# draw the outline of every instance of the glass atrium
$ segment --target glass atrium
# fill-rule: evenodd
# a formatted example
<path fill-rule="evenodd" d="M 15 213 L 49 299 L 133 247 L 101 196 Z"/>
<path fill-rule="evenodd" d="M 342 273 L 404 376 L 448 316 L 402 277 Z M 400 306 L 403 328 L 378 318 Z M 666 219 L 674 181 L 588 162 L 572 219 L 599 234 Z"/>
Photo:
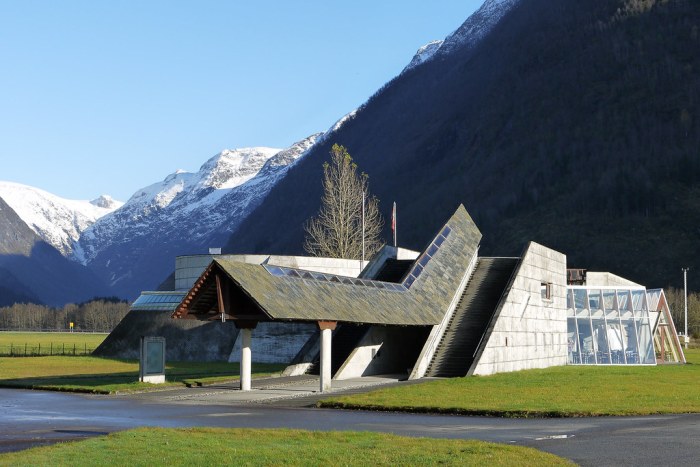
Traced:
<path fill-rule="evenodd" d="M 645 288 L 632 288 L 569 286 L 567 292 L 568 364 L 594 365 L 607 364 L 621 365 L 626 364 L 656 364 L 650 324 L 648 298 Z"/>

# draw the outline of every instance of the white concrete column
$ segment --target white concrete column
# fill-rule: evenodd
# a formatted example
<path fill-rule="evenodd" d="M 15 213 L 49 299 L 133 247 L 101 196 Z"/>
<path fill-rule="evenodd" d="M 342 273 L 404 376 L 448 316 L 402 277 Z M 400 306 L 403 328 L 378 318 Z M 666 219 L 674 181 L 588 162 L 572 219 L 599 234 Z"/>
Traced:
<path fill-rule="evenodd" d="M 321 365 L 320 372 L 320 388 L 321 392 L 327 391 L 331 389 L 331 350 L 332 332 L 331 328 L 321 329 L 321 342 L 320 361 Z"/>
<path fill-rule="evenodd" d="M 241 348 L 240 371 L 240 389 L 243 391 L 249 391 L 251 388 L 251 341 L 252 329 L 248 328 L 240 328 L 241 336 Z"/>

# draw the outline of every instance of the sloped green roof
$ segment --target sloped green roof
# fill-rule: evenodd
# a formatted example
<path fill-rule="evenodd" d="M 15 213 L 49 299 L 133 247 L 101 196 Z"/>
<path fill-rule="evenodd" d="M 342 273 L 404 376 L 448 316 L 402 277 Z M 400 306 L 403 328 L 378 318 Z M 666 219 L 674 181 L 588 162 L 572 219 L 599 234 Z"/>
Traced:
<path fill-rule="evenodd" d="M 456 293 L 462 278 L 479 245 L 481 234 L 463 206 L 461 205 L 414 264 L 401 285 L 310 273 L 298 270 L 289 270 L 222 259 L 215 259 L 175 312 L 174 317 L 183 317 L 197 311 L 202 312 L 216 306 L 211 289 L 214 275 L 219 271 L 254 303 L 266 320 L 329 321 L 378 324 L 409 325 L 433 325 L 439 323 Z M 235 319 L 236 309 L 228 311 Z M 199 292 L 208 288 L 208 293 Z"/>

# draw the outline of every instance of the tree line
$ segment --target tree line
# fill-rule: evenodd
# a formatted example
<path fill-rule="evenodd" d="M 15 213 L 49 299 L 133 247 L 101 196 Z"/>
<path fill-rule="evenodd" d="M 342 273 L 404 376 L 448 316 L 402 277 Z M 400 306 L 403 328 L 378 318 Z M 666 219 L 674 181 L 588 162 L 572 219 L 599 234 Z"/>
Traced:
<path fill-rule="evenodd" d="M 684 293 L 683 289 L 671 287 L 664 289 L 676 329 L 677 333 L 683 333 L 685 320 L 684 303 Z M 700 338 L 700 293 L 696 292 L 688 292 L 688 333 L 692 338 Z"/>
<path fill-rule="evenodd" d="M 69 330 L 72 322 L 74 331 L 93 332 L 110 332 L 122 319 L 129 312 L 129 303 L 115 299 L 98 299 L 79 304 L 67 304 L 61 308 L 55 308 L 29 303 L 20 303 L 7 307 L 0 308 L 0 330 L 21 331 L 64 331 Z"/>

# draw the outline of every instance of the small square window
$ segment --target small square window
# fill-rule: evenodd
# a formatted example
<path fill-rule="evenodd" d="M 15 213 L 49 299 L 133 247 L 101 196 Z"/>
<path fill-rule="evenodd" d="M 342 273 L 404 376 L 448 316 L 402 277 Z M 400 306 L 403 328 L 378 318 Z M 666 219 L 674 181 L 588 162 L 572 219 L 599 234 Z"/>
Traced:
<path fill-rule="evenodd" d="M 540 291 L 541 289 L 541 298 L 547 300 L 551 300 L 551 295 L 552 283 L 543 282 L 542 281 Z"/>

